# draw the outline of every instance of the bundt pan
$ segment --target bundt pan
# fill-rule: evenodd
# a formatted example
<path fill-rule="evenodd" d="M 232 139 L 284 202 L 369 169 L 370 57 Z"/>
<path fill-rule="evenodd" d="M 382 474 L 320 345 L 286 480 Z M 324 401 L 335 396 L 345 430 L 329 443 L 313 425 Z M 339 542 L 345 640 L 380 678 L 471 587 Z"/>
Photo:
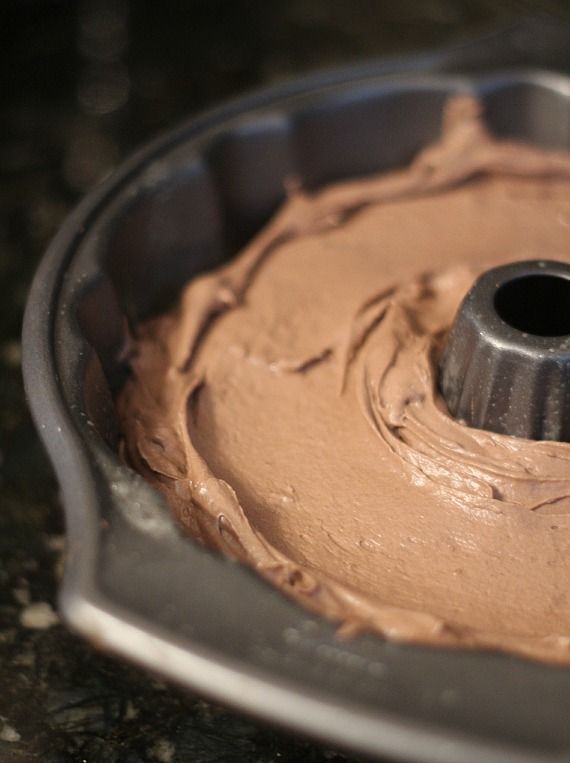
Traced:
<path fill-rule="evenodd" d="M 376 63 L 318 75 L 232 102 L 165 135 L 132 157 L 116 174 L 89 195 L 62 228 L 42 262 L 31 291 L 24 327 L 24 377 L 33 415 L 61 483 L 68 533 L 68 557 L 59 605 L 67 624 L 95 644 L 230 706 L 348 750 L 406 760 L 447 762 L 567 760 L 570 755 L 570 672 L 498 653 L 440 650 L 398 645 L 369 635 L 340 643 L 331 624 L 309 615 L 243 567 L 212 554 L 179 534 L 162 499 L 119 459 L 112 397 L 125 377 L 120 355 L 126 326 L 171 304 L 185 280 L 231 256 L 267 219 L 283 198 L 283 179 L 295 173 L 308 187 L 406 164 L 423 145 L 437 138 L 444 103 L 451 94 L 475 92 L 484 102 L 489 123 L 498 135 L 519 137 L 550 148 L 570 145 L 570 81 L 560 74 L 507 68 L 525 55 L 561 68 L 568 63 L 569 37 L 552 24 L 546 45 L 536 43 L 540 35 L 533 26 L 501 36 L 493 35 L 475 44 L 410 60 Z"/>

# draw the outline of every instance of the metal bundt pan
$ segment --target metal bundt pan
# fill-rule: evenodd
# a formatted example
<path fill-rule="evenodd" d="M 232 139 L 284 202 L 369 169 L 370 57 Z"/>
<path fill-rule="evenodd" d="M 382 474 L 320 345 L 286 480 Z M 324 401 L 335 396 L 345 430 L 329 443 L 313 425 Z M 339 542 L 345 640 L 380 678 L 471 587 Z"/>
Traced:
<path fill-rule="evenodd" d="M 25 382 L 33 414 L 60 481 L 67 522 L 68 556 L 59 607 L 68 624 L 95 644 L 235 708 L 350 750 L 412 761 L 559 761 L 570 757 L 570 672 L 500 654 L 437 650 L 398 645 L 370 636 L 339 643 L 333 625 L 312 617 L 242 567 L 212 554 L 179 535 L 161 498 L 118 459 L 114 415 L 109 389 L 120 386 L 123 371 L 119 361 L 125 315 L 130 322 L 170 304 L 186 279 L 230 256 L 268 217 L 282 199 L 284 177 L 297 173 L 308 187 L 405 164 L 426 143 L 437 137 L 443 105 L 450 94 L 474 91 L 483 99 L 490 124 L 496 132 L 553 147 L 570 145 L 570 80 L 554 73 L 507 72 L 481 78 L 426 73 L 455 67 L 468 71 L 513 59 L 513 46 L 492 36 L 479 45 L 407 61 L 373 64 L 320 75 L 241 99 L 188 123 L 142 150 L 88 197 L 66 222 L 45 256 L 31 290 L 24 331 Z M 568 37 L 558 47 L 547 51 L 562 61 L 569 51 Z"/>

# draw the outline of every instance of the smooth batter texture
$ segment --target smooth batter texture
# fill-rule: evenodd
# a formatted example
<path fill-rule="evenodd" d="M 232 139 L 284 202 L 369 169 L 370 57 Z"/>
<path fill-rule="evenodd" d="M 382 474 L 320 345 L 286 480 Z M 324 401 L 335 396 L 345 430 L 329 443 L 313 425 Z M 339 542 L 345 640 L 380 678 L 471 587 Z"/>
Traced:
<path fill-rule="evenodd" d="M 460 97 L 449 103 L 441 141 L 421 153 L 407 170 L 330 187 L 310 197 L 297 188 L 273 220 L 232 263 L 189 283 L 174 311 L 141 326 L 131 354 L 132 374 L 118 400 L 126 459 L 165 495 L 177 518 L 192 537 L 248 565 L 303 606 L 340 623 L 340 635 L 369 630 L 395 640 L 437 645 L 501 649 L 544 660 L 570 663 L 570 444 L 530 441 L 469 428 L 451 419 L 437 391 L 437 362 L 457 308 L 478 273 L 502 262 L 539 258 L 570 261 L 570 154 L 492 140 L 481 120 L 477 102 Z"/>

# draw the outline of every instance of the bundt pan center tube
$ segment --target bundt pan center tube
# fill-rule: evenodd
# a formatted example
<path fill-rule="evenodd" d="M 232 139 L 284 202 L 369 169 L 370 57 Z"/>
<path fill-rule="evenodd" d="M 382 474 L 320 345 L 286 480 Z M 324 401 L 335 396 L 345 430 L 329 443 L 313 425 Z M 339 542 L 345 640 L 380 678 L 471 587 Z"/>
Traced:
<path fill-rule="evenodd" d="M 458 312 L 441 362 L 440 379 L 442 393 L 452 416 L 470 426 L 513 436 L 539 440 L 570 441 L 570 268 L 566 263 L 541 260 L 517 262 L 495 268 L 480 276 L 465 298 Z"/>
<path fill-rule="evenodd" d="M 178 129 L 141 152 L 83 202 L 58 235 L 40 268 L 31 293 L 25 328 L 25 376 L 33 413 L 61 480 L 70 547 L 60 605 L 68 623 L 96 644 L 235 707 L 359 752 L 419 761 L 553 761 L 570 752 L 570 682 L 567 670 L 491 652 L 480 653 L 397 645 L 369 635 L 339 642 L 335 626 L 302 610 L 243 567 L 216 556 L 181 536 L 158 494 L 123 464 L 116 453 L 117 435 L 112 396 L 124 381 L 124 327 L 171 304 L 184 281 L 223 262 L 257 231 L 283 199 L 283 180 L 295 172 L 308 187 L 404 165 L 438 135 L 444 103 L 454 94 L 475 94 L 481 99 L 493 131 L 553 148 L 568 148 L 569 82 L 564 77 L 545 73 L 504 73 L 478 79 L 444 76 L 387 76 L 381 64 L 310 79 L 236 102 Z"/>

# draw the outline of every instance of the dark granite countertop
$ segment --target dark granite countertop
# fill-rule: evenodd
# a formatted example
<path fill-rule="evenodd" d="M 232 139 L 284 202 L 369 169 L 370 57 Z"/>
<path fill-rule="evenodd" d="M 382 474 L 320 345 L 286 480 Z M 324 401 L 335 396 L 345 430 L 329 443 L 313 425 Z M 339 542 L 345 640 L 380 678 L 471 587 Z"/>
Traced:
<path fill-rule="evenodd" d="M 20 326 L 28 285 L 45 246 L 75 202 L 141 142 L 197 110 L 259 84 L 267 84 L 326 65 L 430 48 L 539 11 L 570 16 L 568 3 L 476 0 L 398 0 L 310 0 L 227 2 L 220 0 L 144 2 L 109 0 L 84 0 L 80 3 L 45 0 L 4 0 L 0 12 L 0 26 L 3 30 L 0 109 L 2 132 L 0 147 L 0 753 L 0 761 L 56 763 L 123 763 L 298 762 L 349 761 L 344 755 L 273 730 L 169 686 L 136 669 L 97 652 L 67 631 L 56 615 L 56 591 L 62 571 L 65 543 L 58 489 L 27 412 L 20 377 Z"/>

